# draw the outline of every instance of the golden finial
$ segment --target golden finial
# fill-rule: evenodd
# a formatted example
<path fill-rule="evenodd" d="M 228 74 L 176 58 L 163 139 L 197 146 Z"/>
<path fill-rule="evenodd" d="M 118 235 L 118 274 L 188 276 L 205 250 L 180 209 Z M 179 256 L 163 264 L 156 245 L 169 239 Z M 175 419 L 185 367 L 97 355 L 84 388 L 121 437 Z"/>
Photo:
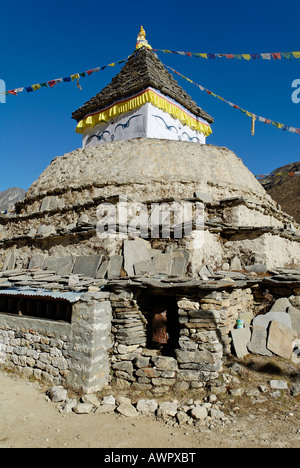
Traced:
<path fill-rule="evenodd" d="M 143 27 L 144 26 L 141 26 L 139 34 L 137 38 L 137 40 L 136 49 L 140 49 L 142 47 L 146 47 L 150 49 L 152 49 L 153 48 L 149 45 L 147 40 L 146 39 L 146 33 Z"/>
<path fill-rule="evenodd" d="M 138 39 L 145 39 L 146 37 L 146 33 L 143 27 L 144 26 L 141 26 L 140 31 L 138 37 Z"/>

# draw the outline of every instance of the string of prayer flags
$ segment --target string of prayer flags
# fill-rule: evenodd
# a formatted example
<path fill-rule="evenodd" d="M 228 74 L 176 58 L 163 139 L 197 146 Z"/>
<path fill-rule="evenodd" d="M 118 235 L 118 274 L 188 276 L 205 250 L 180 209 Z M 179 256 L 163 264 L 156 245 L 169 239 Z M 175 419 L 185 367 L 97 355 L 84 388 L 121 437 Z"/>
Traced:
<path fill-rule="evenodd" d="M 296 172 L 279 173 L 265 174 L 255 175 L 256 179 L 261 179 L 269 177 L 289 176 L 300 176 L 300 171 L 294 171 Z"/>
<path fill-rule="evenodd" d="M 300 51 L 286 52 L 266 53 L 244 54 L 228 54 L 206 53 L 198 53 L 179 51 L 175 51 L 163 49 L 154 49 L 153 47 L 153 51 L 158 52 L 168 53 L 192 57 L 199 57 L 207 59 L 212 59 L 221 58 L 232 59 L 245 60 L 247 61 L 260 59 L 267 60 L 278 60 L 285 59 L 289 60 L 294 59 L 300 59 Z"/>
<path fill-rule="evenodd" d="M 198 84 L 186 77 L 169 66 L 165 65 L 164 66 L 169 69 L 174 73 L 178 75 L 182 78 L 188 81 L 194 85 L 202 91 L 204 91 L 208 94 L 222 101 L 228 105 L 234 108 L 239 110 L 247 116 L 251 117 L 252 121 L 251 134 L 254 135 L 255 133 L 255 124 L 256 120 L 263 123 L 271 125 L 284 131 L 288 131 L 292 133 L 296 133 L 300 134 L 300 129 L 295 127 L 289 126 L 266 118 L 252 113 L 229 101 Z"/>
<path fill-rule="evenodd" d="M 28 93 L 38 90 L 44 87 L 49 88 L 53 88 L 56 84 L 60 83 L 71 82 L 76 81 L 78 89 L 83 90 L 78 80 L 87 76 L 91 76 L 93 73 L 101 71 L 108 67 L 116 66 L 116 64 L 121 64 L 128 60 L 128 58 L 116 62 L 110 63 L 110 64 L 95 68 L 82 72 L 71 75 L 65 77 L 47 81 L 42 83 L 32 85 L 25 87 L 21 87 L 6 91 L 0 93 L 0 95 L 12 95 L 16 96 L 25 90 Z"/>

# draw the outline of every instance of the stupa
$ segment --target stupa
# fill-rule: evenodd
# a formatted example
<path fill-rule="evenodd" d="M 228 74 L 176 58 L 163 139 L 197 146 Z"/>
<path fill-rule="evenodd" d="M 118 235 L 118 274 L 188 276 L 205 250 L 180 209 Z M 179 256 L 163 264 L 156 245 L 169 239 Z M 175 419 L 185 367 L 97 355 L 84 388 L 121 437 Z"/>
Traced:
<path fill-rule="evenodd" d="M 97 391 L 111 381 L 112 373 L 123 386 L 159 394 L 172 388 L 177 390 L 197 389 L 217 377 L 222 368 L 223 356 L 231 351 L 231 334 L 239 317 L 249 325 L 260 307 L 267 311 L 266 297 L 296 296 L 300 295 L 300 230 L 293 218 L 282 211 L 238 157 L 229 149 L 206 144 L 214 120 L 193 101 L 166 70 L 146 40 L 145 30 L 141 28 L 135 50 L 119 73 L 108 86 L 72 114 L 77 123 L 77 130 L 83 137 L 83 147 L 54 159 L 29 189 L 24 200 L 16 205 L 16 214 L 0 218 L 0 364 L 16 369 L 26 375 L 83 388 L 85 392 Z"/>

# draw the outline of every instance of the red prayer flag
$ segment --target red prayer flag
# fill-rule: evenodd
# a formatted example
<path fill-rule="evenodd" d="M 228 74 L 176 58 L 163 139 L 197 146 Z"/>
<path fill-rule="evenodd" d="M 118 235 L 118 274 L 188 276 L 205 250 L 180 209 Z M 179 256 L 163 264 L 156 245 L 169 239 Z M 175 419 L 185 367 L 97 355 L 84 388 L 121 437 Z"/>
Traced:
<path fill-rule="evenodd" d="M 18 94 L 14 91 L 16 90 L 9 90 L 8 93 L 12 95 L 16 95 Z"/>
<path fill-rule="evenodd" d="M 47 84 L 48 84 L 50 88 L 54 87 L 57 82 L 55 81 L 57 80 L 50 80 L 52 81 L 48 81 Z"/>
<path fill-rule="evenodd" d="M 275 59 L 276 60 L 277 59 L 281 59 L 281 53 L 271 53 L 271 54 L 274 60 Z"/>

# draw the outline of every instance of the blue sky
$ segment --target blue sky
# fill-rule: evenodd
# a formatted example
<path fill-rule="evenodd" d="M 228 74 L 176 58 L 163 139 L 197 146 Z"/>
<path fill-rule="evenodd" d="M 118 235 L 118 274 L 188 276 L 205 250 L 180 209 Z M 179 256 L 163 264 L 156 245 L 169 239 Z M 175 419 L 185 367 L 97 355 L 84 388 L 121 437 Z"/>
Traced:
<path fill-rule="evenodd" d="M 15 0 L 12 4 L 1 4 L 1 25 L 0 32 L 1 64 L 0 79 L 5 81 L 7 90 L 39 83 L 81 72 L 124 59 L 134 51 L 137 35 L 142 24 L 145 28 L 148 40 L 153 48 L 205 53 L 258 53 L 300 51 L 299 29 L 300 1 L 287 2 L 278 0 L 226 1 L 195 2 L 189 1 L 119 1 L 110 2 L 69 0 L 45 2 Z M 77 88 L 76 82 L 60 84 L 51 89 L 43 89 L 30 93 L 24 91 L 17 96 L 6 96 L 6 103 L 0 103 L 0 191 L 16 185 L 27 190 L 54 158 L 81 146 L 81 136 L 75 133 L 76 124 L 70 114 L 107 85 L 120 70 L 120 64 L 80 80 L 82 91 Z M 300 105 L 292 102 L 292 82 L 300 77 L 300 61 L 276 60 L 232 60 L 218 58 L 214 60 L 157 53 L 162 62 L 172 67 L 187 77 L 246 110 L 278 122 L 300 128 Z M 214 117 L 213 134 L 207 139 L 207 143 L 227 147 L 234 151 L 254 174 L 266 174 L 279 167 L 299 160 L 300 136 L 257 122 L 255 135 L 251 137 L 251 120 L 239 111 L 208 95 L 179 77 L 174 76 L 179 83 L 205 111 Z"/>

